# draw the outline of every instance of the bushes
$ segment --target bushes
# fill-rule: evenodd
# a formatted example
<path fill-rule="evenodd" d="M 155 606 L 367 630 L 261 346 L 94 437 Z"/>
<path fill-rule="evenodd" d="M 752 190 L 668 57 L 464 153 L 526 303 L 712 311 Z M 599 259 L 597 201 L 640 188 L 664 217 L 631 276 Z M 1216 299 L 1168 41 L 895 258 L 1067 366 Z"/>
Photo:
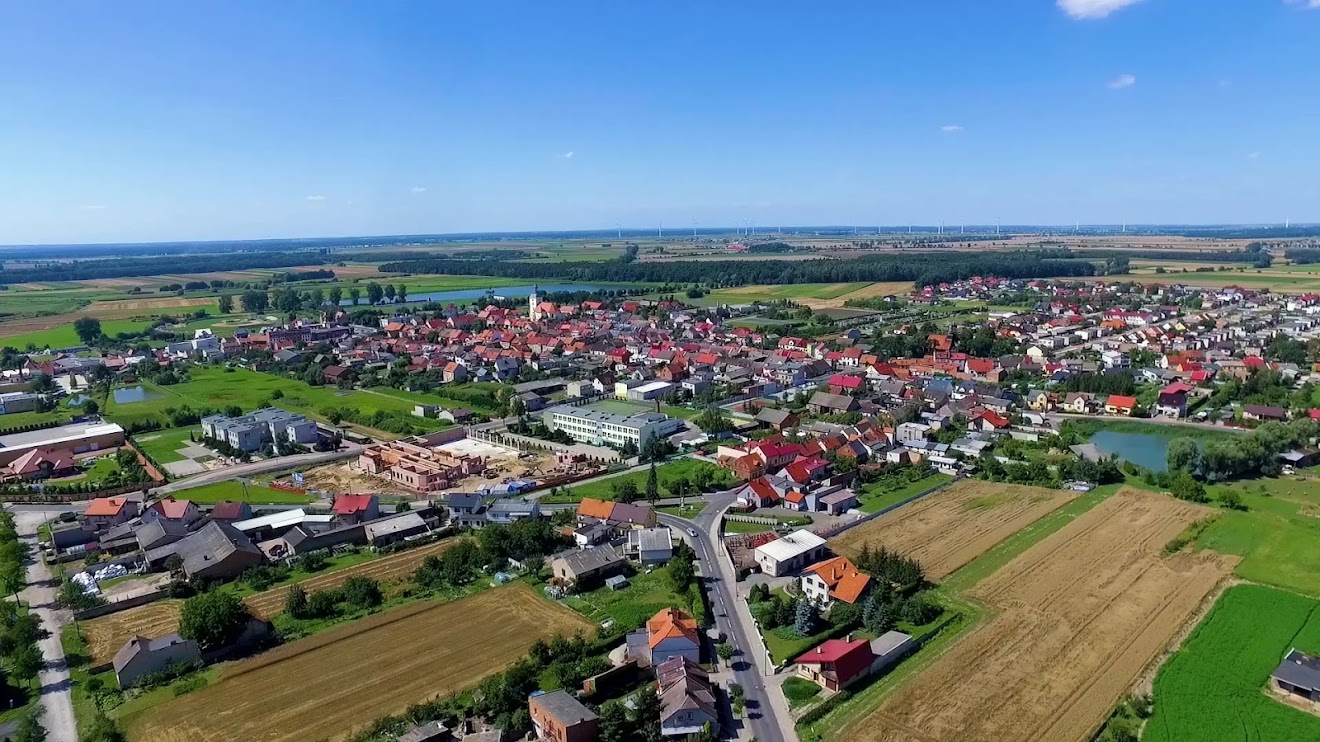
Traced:
<path fill-rule="evenodd" d="M 291 617 L 298 620 L 313 620 L 334 618 L 348 612 L 374 609 L 383 603 L 384 597 L 377 580 L 362 576 L 352 576 L 337 588 L 314 592 L 309 595 L 302 585 L 296 584 L 291 587 L 285 599 L 285 612 Z"/>

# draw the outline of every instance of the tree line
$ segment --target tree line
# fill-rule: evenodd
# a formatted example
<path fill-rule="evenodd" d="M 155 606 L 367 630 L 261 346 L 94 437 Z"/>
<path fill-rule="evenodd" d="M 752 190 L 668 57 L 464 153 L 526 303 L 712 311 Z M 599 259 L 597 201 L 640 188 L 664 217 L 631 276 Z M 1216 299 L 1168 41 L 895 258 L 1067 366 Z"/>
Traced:
<path fill-rule="evenodd" d="M 158 275 L 162 272 L 162 261 L 157 256 L 108 260 L 95 260 L 54 262 L 21 269 L 4 271 L 0 276 L 5 283 L 17 283 L 51 281 L 65 281 Z M 332 258 L 321 253 L 289 251 L 275 252 L 241 253 L 218 255 L 183 255 L 170 257 L 167 268 L 174 273 L 196 273 L 243 270 L 258 268 L 273 268 L 330 263 Z"/>
<path fill-rule="evenodd" d="M 380 264 L 380 272 L 413 274 L 468 275 L 475 274 L 519 279 L 667 283 L 690 283 L 696 281 L 717 286 L 812 283 L 886 282 L 912 281 L 924 285 L 990 275 L 1008 278 L 1033 278 L 1051 276 L 1094 276 L 1097 267 L 1088 261 L 1049 259 L 1033 252 L 991 254 L 965 253 L 874 255 L 845 260 L 828 258 L 795 262 L 751 261 L 601 262 L 540 263 L 425 259 Z"/>

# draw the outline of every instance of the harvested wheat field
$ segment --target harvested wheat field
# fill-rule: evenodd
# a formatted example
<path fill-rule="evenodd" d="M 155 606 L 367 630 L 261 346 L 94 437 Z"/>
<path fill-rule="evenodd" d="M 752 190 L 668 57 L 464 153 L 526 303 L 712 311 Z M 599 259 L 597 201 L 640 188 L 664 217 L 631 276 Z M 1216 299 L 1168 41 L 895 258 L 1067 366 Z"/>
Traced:
<path fill-rule="evenodd" d="M 108 316 L 116 311 L 131 310 L 135 311 L 207 306 L 215 304 L 217 300 L 213 297 L 186 297 L 171 296 L 160 298 L 114 300 L 105 300 L 93 302 L 86 306 L 82 313 L 94 316 Z"/>
<path fill-rule="evenodd" d="M 378 614 L 275 649 L 254 658 L 223 667 L 218 683 L 121 720 L 132 739 L 142 742 L 177 742 L 201 740 L 300 740 L 340 738 L 380 716 L 401 711 L 410 704 L 470 686 L 516 660 L 539 638 L 588 631 L 593 625 L 583 617 L 542 598 L 524 583 L 515 583 L 450 603 L 425 602 Z"/>
<path fill-rule="evenodd" d="M 111 662 L 116 652 L 135 634 L 153 638 L 177 631 L 181 602 L 176 600 L 164 600 L 81 622 L 79 626 L 93 666 Z"/>
<path fill-rule="evenodd" d="M 360 576 L 373 578 L 383 583 L 408 579 L 427 556 L 440 553 L 457 543 L 459 539 L 451 538 L 338 570 L 324 573 L 299 582 L 309 593 L 336 588 L 344 583 L 349 577 Z M 248 596 L 244 601 L 254 615 L 268 620 L 283 611 L 286 597 L 290 586 L 285 585 Z"/>
<path fill-rule="evenodd" d="M 1074 495 L 1067 491 L 976 481 L 963 481 L 855 528 L 830 541 L 830 547 L 837 553 L 854 558 L 866 543 L 874 549 L 882 546 L 919 561 L 930 579 L 937 581 L 984 553 L 1014 533 L 1070 501 Z"/>
<path fill-rule="evenodd" d="M 1163 546 L 1211 510 L 1162 495 L 1125 489 L 1037 544 L 973 589 L 971 594 L 994 609 L 994 618 L 960 641 L 877 710 L 845 731 L 842 738 L 873 742 L 907 740 L 1031 740 L 1062 742 L 1089 740 L 1117 702 L 1148 665 L 1155 660 L 1238 560 L 1207 552 L 1162 557 Z"/>
<path fill-rule="evenodd" d="M 865 287 L 835 298 L 841 307 L 845 301 L 856 299 L 864 299 L 882 297 L 890 295 L 899 296 L 905 296 L 914 290 L 914 282 L 876 282 Z"/>

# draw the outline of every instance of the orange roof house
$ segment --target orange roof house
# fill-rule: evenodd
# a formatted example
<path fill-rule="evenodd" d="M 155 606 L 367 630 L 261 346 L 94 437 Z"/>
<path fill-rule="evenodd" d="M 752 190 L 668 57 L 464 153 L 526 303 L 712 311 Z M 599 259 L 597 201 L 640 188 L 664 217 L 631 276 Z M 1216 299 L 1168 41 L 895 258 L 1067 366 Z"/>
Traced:
<path fill-rule="evenodd" d="M 834 600 L 850 604 L 854 604 L 863 596 L 870 585 L 871 577 L 863 573 L 846 557 L 839 556 L 813 565 L 805 570 L 802 579 L 803 588 L 808 597 L 819 603 L 826 604 Z"/>
<path fill-rule="evenodd" d="M 650 655 L 648 659 L 653 667 L 675 657 L 683 657 L 695 663 L 700 663 L 700 637 L 698 631 L 698 624 L 692 616 L 677 609 L 666 608 L 646 622 L 647 644 Z"/>
<path fill-rule="evenodd" d="M 106 497 L 104 498 L 95 498 L 89 503 L 83 514 L 85 516 L 101 516 L 112 517 L 120 515 L 127 503 L 127 498 L 121 497 Z"/>
<path fill-rule="evenodd" d="M 612 513 L 613 503 L 599 500 L 592 498 L 584 498 L 579 504 L 577 512 L 578 517 L 593 518 L 601 520 L 608 520 Z"/>

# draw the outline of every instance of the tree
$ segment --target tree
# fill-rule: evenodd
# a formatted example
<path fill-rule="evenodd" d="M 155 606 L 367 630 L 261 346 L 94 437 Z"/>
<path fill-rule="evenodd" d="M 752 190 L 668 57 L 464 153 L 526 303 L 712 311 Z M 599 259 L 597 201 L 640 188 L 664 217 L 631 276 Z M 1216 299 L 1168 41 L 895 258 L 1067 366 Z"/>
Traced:
<path fill-rule="evenodd" d="M 250 313 L 261 313 L 266 311 L 269 306 L 269 297 L 265 292 L 256 290 L 245 291 L 241 296 L 241 300 L 245 310 Z"/>
<path fill-rule="evenodd" d="M 599 716 L 599 726 L 601 742 L 626 742 L 630 741 L 631 728 L 626 709 L 621 701 L 613 700 L 601 705 Z"/>
<path fill-rule="evenodd" d="M 384 296 L 384 292 L 380 285 L 373 282 L 367 284 L 367 296 L 369 304 L 379 304 Z"/>
<path fill-rule="evenodd" d="M 83 344 L 89 345 L 102 336 L 102 328 L 100 320 L 92 317 L 82 317 L 74 321 L 73 326 L 76 333 Z"/>
<path fill-rule="evenodd" d="M 643 740 L 647 742 L 662 742 L 660 719 L 662 711 L 661 704 L 653 686 L 649 685 L 635 696 L 635 702 L 633 720 L 636 733 L 633 738 Z"/>
<path fill-rule="evenodd" d="M 1168 447 L 1166 457 L 1167 466 L 1170 471 L 1181 471 L 1193 474 L 1199 472 L 1201 461 L 1201 452 L 1197 442 L 1190 438 L 1183 437 L 1172 440 Z"/>
<path fill-rule="evenodd" d="M 397 292 L 395 286 L 390 284 L 386 284 L 383 289 L 385 298 L 393 302 L 396 297 Z"/>
<path fill-rule="evenodd" d="M 234 304 L 233 303 L 233 299 L 231 295 L 221 295 L 218 299 L 218 309 L 221 314 L 227 314 L 232 313 Z"/>
<path fill-rule="evenodd" d="M 1239 493 L 1232 490 L 1225 490 L 1218 498 L 1221 506 L 1229 509 L 1243 511 L 1248 510 Z"/>
<path fill-rule="evenodd" d="M 734 652 L 733 646 L 726 642 L 721 642 L 717 647 L 716 651 L 719 658 L 727 664 L 731 662 Z"/>
<path fill-rule="evenodd" d="M 686 593 L 696 578 L 694 565 L 692 561 L 680 558 L 676 555 L 669 564 L 669 579 L 674 592 L 680 594 Z"/>
<path fill-rule="evenodd" d="M 680 475 L 671 480 L 668 484 L 667 488 L 672 496 L 676 498 L 683 498 L 689 487 L 688 479 L 684 476 Z"/>
<path fill-rule="evenodd" d="M 286 594 L 284 610 L 289 616 L 295 619 L 301 619 L 307 617 L 308 613 L 308 597 L 305 588 L 300 584 L 294 583 Z"/>
<path fill-rule="evenodd" d="M 43 708 L 37 704 L 33 709 L 23 716 L 13 737 L 14 742 L 44 742 L 47 738 L 46 732 L 40 722 L 40 716 Z"/>
<path fill-rule="evenodd" d="M 354 286 L 349 288 L 349 296 L 352 306 L 358 306 L 361 296 L 361 288 Z"/>
<path fill-rule="evenodd" d="M 118 727 L 115 721 L 106 716 L 98 708 L 92 722 L 80 737 L 81 742 L 127 742 L 124 734 Z"/>
<path fill-rule="evenodd" d="M 630 478 L 624 477 L 615 489 L 615 496 L 617 501 L 625 503 L 630 503 L 634 502 L 638 499 L 639 495 L 638 489 L 636 483 Z"/>
<path fill-rule="evenodd" d="M 338 307 L 343 299 L 343 289 L 338 286 L 334 286 L 328 291 L 329 301 L 333 306 Z"/>
<path fill-rule="evenodd" d="M 182 637 L 194 640 L 204 652 L 227 646 L 237 639 L 246 627 L 251 617 L 243 602 L 231 592 L 224 590 L 211 590 L 186 600 L 182 606 L 179 625 L 179 633 Z"/>
<path fill-rule="evenodd" d="M 804 595 L 799 597 L 796 604 L 793 631 L 799 636 L 805 637 L 813 634 L 817 617 L 815 609 L 808 598 Z"/>
<path fill-rule="evenodd" d="M 383 603 L 383 595 L 377 580 L 364 576 L 354 576 L 348 578 L 339 589 L 340 595 L 343 600 L 361 609 L 373 608 Z"/>
<path fill-rule="evenodd" d="M 395 288 L 395 293 L 398 299 L 401 303 L 406 301 L 407 297 L 408 289 L 406 284 L 400 283 Z"/>
<path fill-rule="evenodd" d="M 44 660 L 40 650 L 32 640 L 18 647 L 10 656 L 10 671 L 14 677 L 25 682 L 29 682 L 37 678 L 44 665 Z"/>
<path fill-rule="evenodd" d="M 648 502 L 654 505 L 659 500 L 659 488 L 656 464 L 652 460 L 649 470 L 645 490 L 645 496 Z"/>
<path fill-rule="evenodd" d="M 94 399 L 88 399 L 84 400 L 80 407 L 81 410 L 84 415 L 96 415 L 99 411 L 99 403 Z"/>
<path fill-rule="evenodd" d="M 734 429 L 733 424 L 718 406 L 710 405 L 694 420 L 695 424 L 708 434 L 714 435 Z"/>

